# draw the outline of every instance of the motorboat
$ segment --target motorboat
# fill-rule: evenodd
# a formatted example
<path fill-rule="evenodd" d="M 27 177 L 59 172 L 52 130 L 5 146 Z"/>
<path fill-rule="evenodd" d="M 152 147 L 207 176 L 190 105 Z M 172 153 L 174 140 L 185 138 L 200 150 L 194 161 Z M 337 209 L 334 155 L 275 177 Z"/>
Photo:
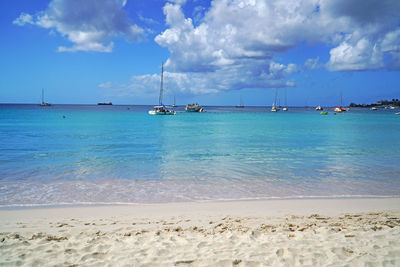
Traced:
<path fill-rule="evenodd" d="M 197 103 L 193 103 L 191 104 L 187 104 L 185 110 L 185 111 L 190 112 L 203 112 L 203 108 Z"/>

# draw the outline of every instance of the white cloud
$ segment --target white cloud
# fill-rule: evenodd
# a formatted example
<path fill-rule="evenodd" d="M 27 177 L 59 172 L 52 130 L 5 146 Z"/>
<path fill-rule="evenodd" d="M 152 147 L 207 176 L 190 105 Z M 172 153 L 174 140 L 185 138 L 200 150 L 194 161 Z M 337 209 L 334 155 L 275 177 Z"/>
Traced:
<path fill-rule="evenodd" d="M 33 24 L 33 17 L 29 14 L 25 13 L 21 13 L 19 17 L 14 20 L 13 23 L 14 24 L 21 26 L 25 25 L 26 24 Z"/>
<path fill-rule="evenodd" d="M 307 60 L 302 67 L 291 64 L 284 66 L 276 61 L 277 56 L 286 52 L 304 42 L 308 45 L 321 44 L 331 47 L 329 60 L 324 66 L 331 71 L 359 71 L 386 68 L 396 69 L 400 64 L 399 44 L 400 0 L 303 0 L 214 0 L 198 26 L 194 26 L 191 18 L 186 18 L 179 4 L 167 3 L 164 7 L 168 28 L 154 39 L 157 43 L 169 49 L 171 55 L 166 64 L 173 71 L 217 82 L 209 87 L 220 91 L 219 84 L 232 86 L 231 90 L 249 87 L 269 87 L 278 81 L 282 87 L 294 83 L 287 81 L 291 74 L 323 66 L 319 61 L 319 57 Z M 390 63 L 385 62 L 388 55 L 390 55 Z M 212 78 L 220 74 L 219 80 Z M 236 75 L 226 75 L 229 71 Z"/>
<path fill-rule="evenodd" d="M 181 5 L 185 4 L 187 1 L 188 0 L 170 0 L 170 2 Z"/>
<path fill-rule="evenodd" d="M 166 81 L 170 90 L 192 93 L 208 93 L 247 88 L 294 87 L 295 83 L 290 75 L 323 66 L 332 71 L 360 71 L 386 68 L 393 70 L 400 70 L 400 0 L 212 0 L 208 10 L 192 9 L 194 18 L 186 17 L 181 7 L 187 0 L 171 0 L 166 2 L 163 9 L 166 19 L 167 28 L 154 39 L 159 45 L 168 48 L 170 56 L 166 63 Z M 123 35 L 129 40 L 135 40 L 143 34 L 143 30 L 130 21 L 123 10 L 126 0 L 83 1 L 75 0 L 52 0 L 47 9 L 33 17 L 24 13 L 13 22 L 17 25 L 29 23 L 57 31 L 73 43 L 73 47 L 59 47 L 58 51 L 93 51 L 110 52 L 113 48 L 112 38 Z M 330 49 L 328 62 L 321 62 L 319 57 L 308 59 L 301 66 L 289 62 L 281 63 L 279 59 L 288 51 L 301 44 L 310 46 L 322 44 Z M 158 74 L 145 76 L 134 76 L 129 84 L 112 84 L 111 88 L 125 89 L 129 92 L 141 92 L 150 93 L 149 88 L 159 89 L 156 83 Z"/>
<path fill-rule="evenodd" d="M 288 76 L 299 71 L 297 66 L 293 64 L 284 65 L 279 63 L 271 62 L 268 66 L 264 66 L 262 60 L 257 64 L 248 60 L 241 65 L 237 64 L 231 66 L 219 68 L 217 70 L 208 72 L 164 72 L 164 83 L 165 93 L 184 94 L 206 94 L 215 93 L 232 90 L 239 90 L 245 88 L 252 88 L 293 87 L 295 82 L 288 80 Z M 98 85 L 99 87 L 114 91 L 117 96 L 144 96 L 157 95 L 159 91 L 160 81 L 160 74 L 148 74 L 146 75 L 132 76 L 130 82 L 126 84 L 121 84 L 106 82 Z M 253 77 L 250 82 L 247 77 Z"/>
<path fill-rule="evenodd" d="M 382 68 L 384 65 L 383 58 L 383 54 L 377 45 L 364 38 L 359 40 L 353 45 L 347 42 L 342 42 L 339 46 L 335 48 L 330 51 L 330 59 L 327 65 L 328 69 L 335 71 L 357 70 L 376 69 Z"/>
<path fill-rule="evenodd" d="M 387 33 L 383 40 L 381 44 L 382 51 L 389 55 L 388 66 L 390 70 L 400 70 L 400 29 L 395 31 Z"/>
<path fill-rule="evenodd" d="M 163 8 L 168 28 L 155 38 L 156 42 L 170 51 L 170 56 L 166 63 L 166 84 L 170 90 L 194 94 L 209 93 L 248 88 L 263 88 L 295 86 L 295 81 L 291 80 L 291 75 L 324 66 L 331 71 L 359 71 L 383 68 L 399 69 L 400 63 L 399 38 L 400 8 L 400 1 L 394 0 L 302 0 L 213 0 L 202 18 L 196 18 L 199 24 L 195 25 L 191 17 L 186 17 L 181 7 L 186 1 L 168 1 Z M 281 55 L 294 48 L 301 43 L 308 45 L 321 44 L 330 47 L 329 62 L 321 63 L 319 57 L 307 59 L 303 65 L 280 63 Z M 151 85 L 141 86 L 142 82 L 147 83 L 149 77 L 132 77 L 132 85 L 126 85 L 129 91 L 143 90 Z M 389 66 L 386 59 L 389 54 L 391 60 Z M 158 85 L 150 87 L 158 91 Z"/>
<path fill-rule="evenodd" d="M 339 0 L 334 1 L 324 1 L 323 10 L 332 22 L 338 18 L 344 21 L 348 21 L 343 25 L 346 27 L 336 29 L 337 32 L 341 31 L 342 33 L 340 41 L 337 46 L 331 49 L 329 62 L 325 66 L 332 71 L 357 71 L 372 70 L 384 68 L 390 68 L 390 65 L 400 64 L 397 60 L 395 56 L 388 62 L 383 59 L 392 51 L 385 49 L 386 44 L 384 43 L 387 36 L 393 36 L 399 31 L 400 15 L 400 1 L 392 0 L 355 0 L 351 1 Z"/>
<path fill-rule="evenodd" d="M 58 51 L 63 52 L 88 51 L 107 52 L 111 52 L 113 48 L 112 38 L 120 36 L 124 36 L 127 40 L 132 41 L 138 40 L 143 34 L 144 30 L 132 23 L 125 12 L 122 8 L 126 5 L 126 0 L 105 0 L 101 1 L 93 0 L 87 0 L 83 1 L 77 0 L 52 0 L 45 11 L 40 12 L 33 16 L 28 14 L 22 13 L 13 23 L 21 26 L 27 23 L 33 24 L 48 29 L 54 30 L 66 37 L 73 43 L 73 47 L 59 47 Z"/>

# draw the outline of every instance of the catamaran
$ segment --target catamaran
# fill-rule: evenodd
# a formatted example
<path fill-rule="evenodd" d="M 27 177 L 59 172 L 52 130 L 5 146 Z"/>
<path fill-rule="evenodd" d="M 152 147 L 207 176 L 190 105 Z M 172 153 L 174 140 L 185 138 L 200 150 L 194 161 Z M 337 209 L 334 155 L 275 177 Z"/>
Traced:
<path fill-rule="evenodd" d="M 42 89 L 42 102 L 38 105 L 41 106 L 51 106 L 51 104 L 46 102 L 44 102 L 44 89 Z"/>
<path fill-rule="evenodd" d="M 169 110 L 164 106 L 162 102 L 163 100 L 163 64 L 162 62 L 161 79 L 160 91 L 159 100 L 159 105 L 153 107 L 153 108 L 154 109 L 147 112 L 151 115 L 174 115 L 177 113 L 173 110 Z"/>
<path fill-rule="evenodd" d="M 271 112 L 276 112 L 280 110 L 277 106 L 277 96 L 278 90 L 276 87 L 275 99 L 274 103 L 273 103 L 271 108 Z"/>

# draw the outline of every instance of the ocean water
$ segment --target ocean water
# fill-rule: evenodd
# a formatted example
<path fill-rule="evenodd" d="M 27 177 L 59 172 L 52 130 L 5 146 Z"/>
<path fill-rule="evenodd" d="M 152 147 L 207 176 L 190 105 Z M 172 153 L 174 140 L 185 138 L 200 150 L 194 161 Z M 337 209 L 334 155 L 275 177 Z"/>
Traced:
<path fill-rule="evenodd" d="M 335 197 L 387 197 L 400 195 L 400 116 L 394 114 L 397 110 L 386 110 L 352 109 L 347 113 L 323 116 L 311 108 L 290 108 L 288 112 L 271 113 L 267 107 L 248 107 L 241 109 L 230 107 L 205 107 L 205 113 L 185 113 L 182 107 L 177 108 L 177 116 L 152 116 L 147 114 L 151 107 L 145 106 L 54 105 L 50 107 L 40 107 L 36 105 L 11 105 L 1 104 L 0 109 L 0 207 L 16 206 L 144 203 L 254 199 Z"/>

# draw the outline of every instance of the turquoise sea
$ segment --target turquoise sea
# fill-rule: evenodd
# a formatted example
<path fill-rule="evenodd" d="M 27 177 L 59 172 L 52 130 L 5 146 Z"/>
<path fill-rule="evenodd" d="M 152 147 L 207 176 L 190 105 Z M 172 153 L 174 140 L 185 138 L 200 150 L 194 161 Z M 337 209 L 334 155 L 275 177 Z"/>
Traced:
<path fill-rule="evenodd" d="M 0 207 L 47 205 L 71 205 L 168 202 L 252 199 L 342 197 L 379 197 L 400 196 L 400 115 L 394 115 L 400 110 L 386 110 L 352 109 L 348 112 L 335 115 L 330 111 L 325 117 L 312 108 L 290 108 L 288 112 L 271 113 L 267 107 L 246 107 L 242 109 L 231 107 L 205 107 L 205 113 L 186 113 L 178 106 L 176 116 L 151 116 L 146 113 L 152 106 L 54 105 L 50 107 L 40 107 L 36 105 L 22 105 L 0 104 Z"/>

